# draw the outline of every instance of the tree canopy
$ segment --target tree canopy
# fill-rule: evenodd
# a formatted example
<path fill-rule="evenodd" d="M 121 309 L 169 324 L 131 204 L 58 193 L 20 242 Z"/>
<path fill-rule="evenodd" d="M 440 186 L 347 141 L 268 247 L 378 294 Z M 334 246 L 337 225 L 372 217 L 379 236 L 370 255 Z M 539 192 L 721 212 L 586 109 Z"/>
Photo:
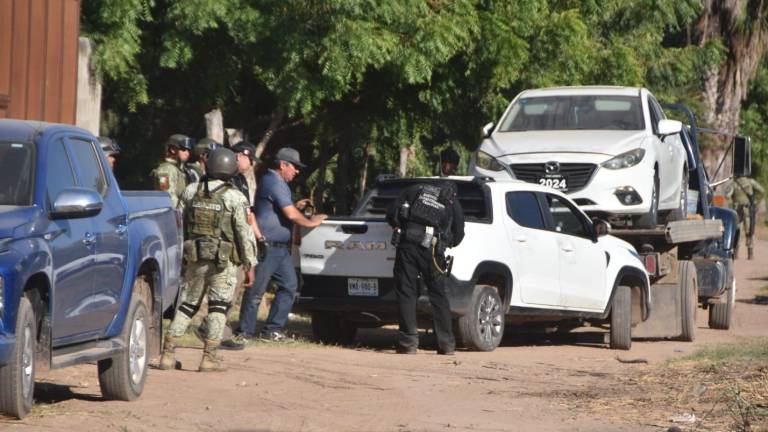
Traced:
<path fill-rule="evenodd" d="M 326 210 L 347 211 L 365 187 L 367 177 L 397 171 L 406 156 L 408 175 L 434 174 L 437 153 L 446 146 L 454 146 L 465 156 L 479 144 L 479 126 L 497 119 L 510 99 L 523 88 L 591 84 L 647 86 L 663 101 L 689 103 L 696 111 L 708 109 L 702 96 L 707 72 L 723 63 L 730 44 L 719 37 L 691 40 L 691 31 L 706 11 L 699 0 L 522 0 L 513 2 L 496 0 L 303 0 L 112 0 L 108 2 L 83 2 L 82 31 L 97 43 L 95 65 L 104 82 L 104 133 L 118 137 L 131 164 L 120 167 L 118 173 L 130 186 L 142 186 L 147 173 L 162 153 L 165 138 L 174 132 L 203 137 L 203 114 L 217 107 L 223 111 L 226 126 L 245 129 L 254 143 L 268 134 L 267 154 L 286 144 L 298 148 L 310 164 L 299 181 L 327 204 Z M 753 125 L 766 112 L 748 111 L 744 117 Z"/>

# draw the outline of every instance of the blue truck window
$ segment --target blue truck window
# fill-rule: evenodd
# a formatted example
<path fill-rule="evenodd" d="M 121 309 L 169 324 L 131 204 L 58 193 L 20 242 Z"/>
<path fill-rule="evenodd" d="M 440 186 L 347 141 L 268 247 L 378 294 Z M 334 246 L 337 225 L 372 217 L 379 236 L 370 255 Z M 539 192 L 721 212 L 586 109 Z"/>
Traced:
<path fill-rule="evenodd" d="M 106 180 L 92 142 L 79 139 L 71 139 L 70 142 L 72 153 L 79 169 L 80 180 L 83 187 L 95 190 L 104 195 L 107 189 Z"/>
<path fill-rule="evenodd" d="M 0 205 L 27 206 L 31 205 L 31 190 L 33 183 L 32 171 L 33 163 L 33 149 L 32 145 L 28 143 L 8 142 L 2 142 L 0 145 Z"/>
<path fill-rule="evenodd" d="M 511 192 L 507 194 L 507 210 L 508 214 L 518 225 L 529 228 L 544 229 L 545 227 L 540 207 L 534 193 L 530 192 Z"/>
<path fill-rule="evenodd" d="M 53 203 L 60 192 L 64 189 L 76 186 L 72 168 L 62 140 L 58 140 L 48 146 L 48 153 L 46 161 L 47 171 L 46 191 L 49 203 Z"/>

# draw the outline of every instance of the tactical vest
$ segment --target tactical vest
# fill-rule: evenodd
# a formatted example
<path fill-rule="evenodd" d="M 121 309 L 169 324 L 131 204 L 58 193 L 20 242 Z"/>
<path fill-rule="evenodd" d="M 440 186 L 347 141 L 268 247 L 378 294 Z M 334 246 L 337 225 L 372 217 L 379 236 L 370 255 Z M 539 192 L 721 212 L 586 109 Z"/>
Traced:
<path fill-rule="evenodd" d="M 421 225 L 430 226 L 437 228 L 446 228 L 450 221 L 455 190 L 452 184 L 446 185 L 425 185 L 421 186 L 415 198 L 410 204 L 410 208 L 408 213 L 407 222 L 414 222 Z"/>
<path fill-rule="evenodd" d="M 225 210 L 223 195 L 232 185 L 225 183 L 206 194 L 205 189 L 205 182 L 201 182 L 196 193 L 190 203 L 186 212 L 186 238 L 195 242 L 197 246 L 197 258 L 221 261 L 228 259 L 238 266 L 241 262 L 235 240 L 232 222 L 232 213 Z"/>

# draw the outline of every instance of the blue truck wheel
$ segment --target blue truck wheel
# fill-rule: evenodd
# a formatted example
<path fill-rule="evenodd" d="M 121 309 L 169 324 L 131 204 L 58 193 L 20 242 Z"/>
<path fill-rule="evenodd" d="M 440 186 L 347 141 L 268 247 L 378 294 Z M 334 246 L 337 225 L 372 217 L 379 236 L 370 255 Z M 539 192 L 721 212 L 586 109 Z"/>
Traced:
<path fill-rule="evenodd" d="M 30 412 L 33 402 L 35 371 L 35 355 L 37 343 L 37 325 L 32 307 L 27 297 L 22 297 L 19 304 L 16 325 L 16 340 L 11 360 L 7 365 L 0 367 L 0 412 L 22 419 Z"/>

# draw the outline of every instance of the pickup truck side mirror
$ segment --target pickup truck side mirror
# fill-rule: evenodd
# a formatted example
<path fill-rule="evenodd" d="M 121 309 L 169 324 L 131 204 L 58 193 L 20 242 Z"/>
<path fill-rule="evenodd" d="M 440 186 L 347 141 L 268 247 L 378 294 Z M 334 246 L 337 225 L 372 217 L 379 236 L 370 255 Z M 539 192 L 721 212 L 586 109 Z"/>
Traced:
<path fill-rule="evenodd" d="M 747 177 L 751 175 L 751 141 L 750 137 L 741 136 L 737 136 L 734 138 L 733 149 L 733 175 L 736 177 Z"/>
<path fill-rule="evenodd" d="M 483 126 L 482 130 L 482 134 L 483 138 L 489 138 L 495 126 L 494 122 L 490 122 Z"/>
<path fill-rule="evenodd" d="M 593 226 L 594 230 L 595 240 L 600 237 L 610 234 L 611 230 L 610 224 L 603 220 L 597 218 L 593 218 Z"/>
<path fill-rule="evenodd" d="M 658 132 L 661 137 L 665 137 L 670 135 L 674 135 L 680 133 L 682 129 L 682 122 L 675 120 L 665 119 L 659 121 L 658 126 Z"/>
<path fill-rule="evenodd" d="M 52 207 L 51 214 L 52 219 L 66 219 L 83 218 L 93 216 L 97 214 L 102 210 L 103 204 L 101 196 L 95 190 L 74 187 L 62 190 L 55 199 Z"/>

